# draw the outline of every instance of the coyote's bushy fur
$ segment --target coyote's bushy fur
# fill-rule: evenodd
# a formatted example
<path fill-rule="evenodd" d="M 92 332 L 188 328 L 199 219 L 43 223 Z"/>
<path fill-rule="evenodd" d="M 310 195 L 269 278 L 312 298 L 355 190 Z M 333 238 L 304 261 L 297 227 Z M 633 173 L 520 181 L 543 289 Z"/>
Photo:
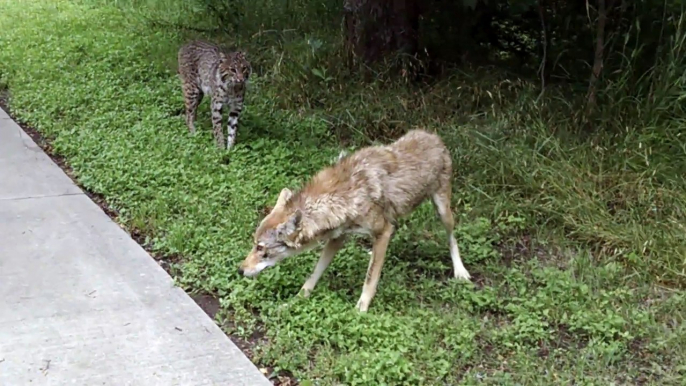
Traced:
<path fill-rule="evenodd" d="M 454 221 L 450 206 L 452 166 L 450 153 L 439 136 L 420 130 L 412 130 L 392 144 L 364 148 L 350 155 L 342 154 L 334 164 L 320 171 L 300 190 L 293 194 L 287 187 L 282 190 L 272 211 L 261 222 L 254 233 L 254 246 L 239 268 L 239 272 L 246 276 L 252 276 L 286 258 L 309 250 L 321 242 L 326 243 L 314 271 L 302 287 L 305 296 L 309 295 L 337 252 L 344 244 L 347 234 L 356 233 L 368 235 L 373 239 L 373 250 L 361 296 L 357 304 L 359 311 L 366 312 L 376 291 L 387 247 L 394 231 L 397 219 L 411 212 L 426 199 L 431 198 L 448 234 L 449 248 L 456 278 L 469 280 L 470 275 L 461 261 L 457 243 L 453 233 Z"/>

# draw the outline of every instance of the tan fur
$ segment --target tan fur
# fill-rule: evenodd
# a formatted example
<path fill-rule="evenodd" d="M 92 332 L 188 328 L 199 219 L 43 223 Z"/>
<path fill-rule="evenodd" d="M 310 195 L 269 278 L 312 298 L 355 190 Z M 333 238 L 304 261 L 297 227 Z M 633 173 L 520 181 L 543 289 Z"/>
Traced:
<path fill-rule="evenodd" d="M 361 296 L 356 306 L 362 312 L 366 311 L 375 294 L 386 251 L 398 219 L 409 214 L 426 199 L 431 199 L 447 231 L 455 277 L 468 280 L 470 276 L 462 263 L 453 233 L 454 221 L 450 206 L 452 163 L 449 151 L 438 136 L 421 130 L 412 130 L 390 145 L 364 148 L 350 155 L 341 155 L 336 163 L 320 171 L 299 192 L 293 193 L 287 188 L 283 189 L 273 209 L 262 221 L 254 233 L 254 247 L 238 269 L 244 276 L 255 276 L 262 270 L 286 258 L 310 249 L 321 242 L 326 243 L 315 269 L 302 288 L 305 296 L 309 295 L 338 250 L 344 245 L 347 234 L 358 233 L 370 236 L 374 241 L 372 254 Z"/>

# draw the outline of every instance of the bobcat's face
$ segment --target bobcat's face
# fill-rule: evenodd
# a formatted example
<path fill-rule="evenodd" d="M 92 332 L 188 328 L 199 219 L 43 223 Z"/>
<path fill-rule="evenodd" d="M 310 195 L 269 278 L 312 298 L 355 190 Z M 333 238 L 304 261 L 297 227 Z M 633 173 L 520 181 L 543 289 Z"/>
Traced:
<path fill-rule="evenodd" d="M 222 61 L 219 67 L 222 80 L 227 83 L 239 84 L 244 83 L 248 80 L 251 72 L 251 68 L 250 64 L 246 58 L 244 53 L 239 51 L 223 56 Z"/>

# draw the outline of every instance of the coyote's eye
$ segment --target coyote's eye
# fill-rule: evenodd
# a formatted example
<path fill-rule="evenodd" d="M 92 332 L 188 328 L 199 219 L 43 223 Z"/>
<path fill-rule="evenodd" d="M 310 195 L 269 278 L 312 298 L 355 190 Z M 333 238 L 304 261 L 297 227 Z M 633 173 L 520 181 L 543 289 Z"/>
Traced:
<path fill-rule="evenodd" d="M 263 245 L 259 244 L 257 245 L 256 246 L 256 251 L 258 252 L 262 252 L 264 248 Z"/>

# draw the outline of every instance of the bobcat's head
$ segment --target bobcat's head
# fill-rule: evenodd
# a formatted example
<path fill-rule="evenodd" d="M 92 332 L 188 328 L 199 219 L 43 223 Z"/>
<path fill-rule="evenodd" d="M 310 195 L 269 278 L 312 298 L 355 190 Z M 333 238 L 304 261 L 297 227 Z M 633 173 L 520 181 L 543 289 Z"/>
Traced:
<path fill-rule="evenodd" d="M 248 80 L 252 70 L 249 62 L 246 57 L 244 52 L 240 51 L 229 53 L 222 53 L 222 60 L 219 67 L 220 74 L 223 81 L 227 83 L 239 84 L 244 83 Z"/>

